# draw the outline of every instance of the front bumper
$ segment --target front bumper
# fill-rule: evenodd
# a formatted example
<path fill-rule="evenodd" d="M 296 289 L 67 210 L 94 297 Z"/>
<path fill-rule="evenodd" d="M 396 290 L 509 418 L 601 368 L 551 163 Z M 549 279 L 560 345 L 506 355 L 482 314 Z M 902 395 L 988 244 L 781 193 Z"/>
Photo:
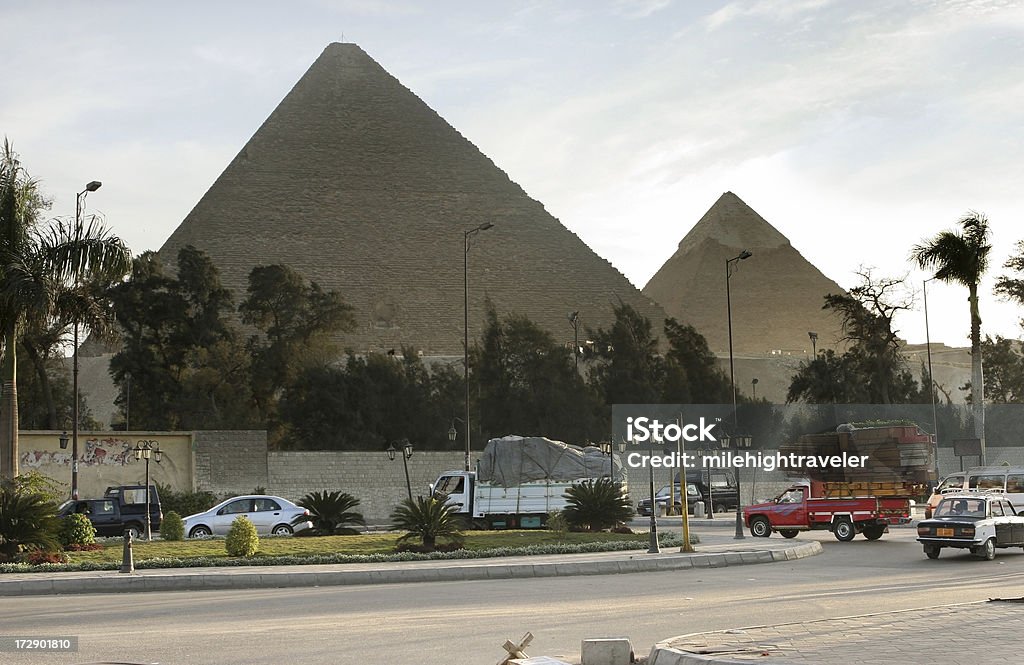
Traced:
<path fill-rule="evenodd" d="M 955 538 L 927 536 L 921 536 L 916 539 L 924 545 L 930 545 L 939 547 L 970 548 L 979 547 L 984 541 L 972 538 Z"/>

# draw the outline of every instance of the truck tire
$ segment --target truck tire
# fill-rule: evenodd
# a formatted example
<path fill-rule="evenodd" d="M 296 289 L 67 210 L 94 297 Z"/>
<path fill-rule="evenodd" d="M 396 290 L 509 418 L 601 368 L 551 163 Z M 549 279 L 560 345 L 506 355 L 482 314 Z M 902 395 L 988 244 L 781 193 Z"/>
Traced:
<path fill-rule="evenodd" d="M 929 559 L 938 559 L 942 548 L 933 545 L 924 545 L 924 552 Z"/>
<path fill-rule="evenodd" d="M 770 537 L 772 530 L 771 526 L 767 518 L 763 517 L 756 517 L 750 520 L 750 530 L 753 537 Z"/>
<path fill-rule="evenodd" d="M 866 539 L 873 541 L 878 540 L 884 534 L 885 528 L 884 526 L 865 526 L 862 531 Z"/>
<path fill-rule="evenodd" d="M 841 542 L 848 542 L 853 540 L 856 535 L 856 530 L 852 522 L 844 519 L 836 522 L 833 526 L 833 531 L 835 538 Z"/>
<path fill-rule="evenodd" d="M 132 522 L 134 523 L 129 523 L 124 526 L 124 532 L 130 533 L 133 540 L 138 540 L 142 538 L 144 534 L 144 527 L 140 524 Z"/>
<path fill-rule="evenodd" d="M 783 537 L 789 539 L 794 538 L 798 535 L 799 531 L 794 529 L 780 529 L 779 532 Z"/>

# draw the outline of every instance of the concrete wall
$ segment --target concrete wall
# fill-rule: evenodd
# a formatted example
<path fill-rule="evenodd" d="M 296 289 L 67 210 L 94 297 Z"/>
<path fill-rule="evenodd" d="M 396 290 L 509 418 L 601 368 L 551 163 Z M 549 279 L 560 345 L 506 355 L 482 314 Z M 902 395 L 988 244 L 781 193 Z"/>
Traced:
<path fill-rule="evenodd" d="M 179 489 L 191 489 L 194 472 L 191 433 L 137 432 L 79 432 L 79 495 L 84 498 L 101 496 L 106 487 L 114 485 L 144 483 L 145 475 L 145 462 L 136 460 L 132 450 L 140 440 L 152 440 L 158 442 L 162 454 L 161 463 L 150 462 L 150 480 Z M 62 451 L 59 446 L 60 431 L 26 431 L 19 433 L 19 456 L 20 474 L 35 471 L 66 485 L 70 497 L 72 444 Z"/>
<path fill-rule="evenodd" d="M 258 487 L 267 487 L 269 483 L 267 438 L 264 430 L 226 431 L 209 430 L 194 432 L 196 473 L 194 479 L 194 489 L 208 491 L 218 494 L 248 494 Z"/>

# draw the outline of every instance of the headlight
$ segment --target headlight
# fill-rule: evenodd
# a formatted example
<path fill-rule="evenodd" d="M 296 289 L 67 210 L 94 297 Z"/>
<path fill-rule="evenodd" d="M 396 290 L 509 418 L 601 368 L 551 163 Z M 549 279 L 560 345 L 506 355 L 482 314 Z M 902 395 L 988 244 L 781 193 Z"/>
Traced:
<path fill-rule="evenodd" d="M 969 537 L 974 538 L 976 531 L 974 526 L 969 526 L 965 527 L 960 527 L 960 535 L 965 537 Z"/>
<path fill-rule="evenodd" d="M 917 532 L 919 536 L 926 536 L 931 534 L 931 528 L 927 526 L 917 526 Z"/>

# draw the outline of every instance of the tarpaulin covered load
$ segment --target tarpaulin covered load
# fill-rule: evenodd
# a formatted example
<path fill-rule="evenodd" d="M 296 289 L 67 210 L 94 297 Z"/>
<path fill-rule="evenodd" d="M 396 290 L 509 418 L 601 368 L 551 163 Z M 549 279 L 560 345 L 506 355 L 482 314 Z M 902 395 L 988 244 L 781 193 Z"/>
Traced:
<path fill-rule="evenodd" d="M 584 448 L 540 437 L 512 436 L 490 439 L 479 462 L 478 481 L 508 487 L 539 481 L 569 482 L 581 479 L 595 479 L 609 476 L 609 456 L 596 447 L 590 446 Z M 615 458 L 615 478 L 621 477 L 621 463 Z"/>

